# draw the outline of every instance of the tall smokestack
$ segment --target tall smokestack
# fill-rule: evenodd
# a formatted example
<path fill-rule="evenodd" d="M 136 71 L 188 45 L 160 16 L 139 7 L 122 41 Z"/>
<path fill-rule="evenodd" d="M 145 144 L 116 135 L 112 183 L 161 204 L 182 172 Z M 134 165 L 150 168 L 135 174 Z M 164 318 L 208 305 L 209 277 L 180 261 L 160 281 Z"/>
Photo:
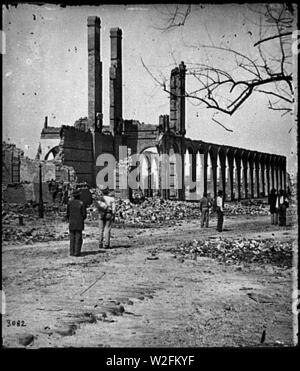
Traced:
<path fill-rule="evenodd" d="M 178 68 L 176 67 L 171 71 L 170 82 L 170 120 L 169 124 L 172 131 L 176 131 L 177 117 L 177 99 L 178 101 L 177 94 L 177 85 L 178 81 L 177 77 L 178 73 Z"/>
<path fill-rule="evenodd" d="M 178 95 L 177 104 L 177 129 L 181 135 L 185 135 L 186 131 L 185 126 L 185 92 L 186 94 L 185 87 L 186 71 L 186 67 L 183 60 L 179 66 L 179 72 L 177 78 L 178 78 L 177 89 L 177 97 Z"/>
<path fill-rule="evenodd" d="M 110 79 L 110 129 L 112 133 L 117 132 L 122 118 L 122 30 L 118 28 L 113 28 L 110 30 L 111 48 L 111 56 Z"/>
<path fill-rule="evenodd" d="M 89 16 L 87 21 L 88 31 L 88 108 L 89 128 L 95 131 L 101 131 L 102 121 L 102 64 L 100 58 L 100 32 L 101 22 L 99 17 L 93 16 Z"/>

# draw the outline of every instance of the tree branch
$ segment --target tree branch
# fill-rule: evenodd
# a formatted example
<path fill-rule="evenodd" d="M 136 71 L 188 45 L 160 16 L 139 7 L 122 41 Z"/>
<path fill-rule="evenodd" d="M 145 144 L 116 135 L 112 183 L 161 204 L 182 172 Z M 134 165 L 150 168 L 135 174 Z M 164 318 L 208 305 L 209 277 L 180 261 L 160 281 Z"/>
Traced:
<path fill-rule="evenodd" d="M 216 119 L 212 118 L 212 120 L 218 124 L 226 130 L 226 131 L 233 132 L 233 130 L 227 128 L 222 124 L 218 121 Z"/>
<path fill-rule="evenodd" d="M 276 38 L 280 38 L 284 36 L 292 35 L 292 32 L 286 32 L 288 33 L 279 34 L 274 36 L 268 37 L 264 39 L 260 40 L 253 45 L 254 47 L 264 42 L 275 39 Z"/>

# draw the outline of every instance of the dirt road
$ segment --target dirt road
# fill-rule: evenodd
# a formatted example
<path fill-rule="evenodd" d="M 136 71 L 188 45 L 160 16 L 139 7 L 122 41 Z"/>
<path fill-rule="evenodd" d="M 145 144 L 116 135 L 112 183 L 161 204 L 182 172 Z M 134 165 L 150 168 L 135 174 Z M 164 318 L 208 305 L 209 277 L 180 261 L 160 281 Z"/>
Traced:
<path fill-rule="evenodd" d="M 151 229 L 113 229 L 112 246 L 111 250 L 99 250 L 95 239 L 98 230 L 93 226 L 87 227 L 82 256 L 78 258 L 68 256 L 68 241 L 37 243 L 30 245 L 7 245 L 3 247 L 3 285 L 6 297 L 6 313 L 3 317 L 3 345 L 9 347 L 22 347 L 28 342 L 27 348 L 50 347 L 149 347 L 260 346 L 263 330 L 266 335 L 263 346 L 293 345 L 292 288 L 292 270 L 269 265 L 246 264 L 230 265 L 208 258 L 187 256 L 183 258 L 173 253 L 172 248 L 181 241 L 214 237 L 217 233 L 215 227 L 216 221 L 212 219 L 211 228 L 200 230 L 198 221 L 180 223 L 175 227 Z M 269 225 L 269 216 L 248 217 L 237 216 L 226 219 L 226 230 L 221 235 L 228 237 L 271 238 L 282 241 L 296 237 L 296 230 L 288 227 L 280 229 Z"/>

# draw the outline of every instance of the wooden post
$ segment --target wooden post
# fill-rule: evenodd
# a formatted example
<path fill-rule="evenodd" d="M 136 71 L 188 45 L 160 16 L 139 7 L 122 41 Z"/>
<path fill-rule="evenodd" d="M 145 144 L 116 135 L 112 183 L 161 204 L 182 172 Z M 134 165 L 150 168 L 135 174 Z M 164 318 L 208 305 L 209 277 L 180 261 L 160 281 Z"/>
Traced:
<path fill-rule="evenodd" d="M 39 167 L 39 218 L 43 218 L 44 216 L 43 198 L 42 189 L 42 166 L 40 162 Z"/>

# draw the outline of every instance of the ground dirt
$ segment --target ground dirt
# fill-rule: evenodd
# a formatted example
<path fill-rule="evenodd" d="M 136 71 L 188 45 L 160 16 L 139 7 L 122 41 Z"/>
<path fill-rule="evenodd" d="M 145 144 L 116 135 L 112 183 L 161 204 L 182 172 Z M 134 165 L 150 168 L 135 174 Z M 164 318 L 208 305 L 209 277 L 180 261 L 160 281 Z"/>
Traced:
<path fill-rule="evenodd" d="M 6 313 L 2 318 L 3 346 L 35 348 L 43 347 L 225 347 L 261 346 L 262 335 L 265 330 L 264 346 L 277 346 L 293 345 L 292 282 L 292 269 L 272 265 L 246 264 L 225 264 L 209 258 L 187 256 L 183 258 L 171 251 L 177 243 L 197 239 L 206 239 L 220 235 L 215 229 L 217 220 L 212 219 L 209 229 L 200 229 L 198 220 L 179 222 L 176 226 L 144 229 L 128 228 L 112 228 L 112 247 L 108 250 L 98 250 L 96 223 L 91 223 L 86 227 L 82 256 L 77 258 L 69 256 L 68 240 L 16 245 L 7 243 L 3 246 L 2 261 L 3 287 L 6 299 Z M 283 241 L 297 238 L 295 227 L 270 226 L 270 216 L 233 216 L 225 219 L 225 231 L 220 234 L 225 237 L 268 238 Z M 68 230 L 65 222 L 57 221 L 57 228 Z"/>

